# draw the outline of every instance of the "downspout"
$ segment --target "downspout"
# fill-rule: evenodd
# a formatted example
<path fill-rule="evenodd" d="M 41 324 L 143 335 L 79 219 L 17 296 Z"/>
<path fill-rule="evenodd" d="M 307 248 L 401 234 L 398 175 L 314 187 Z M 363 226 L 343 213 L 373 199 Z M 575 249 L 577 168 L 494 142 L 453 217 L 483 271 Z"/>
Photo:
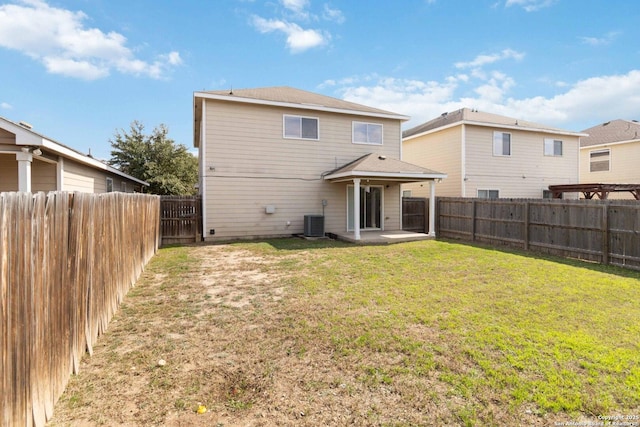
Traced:
<path fill-rule="evenodd" d="M 461 130 L 461 189 L 461 197 L 466 197 L 466 126 L 463 122 Z"/>
<path fill-rule="evenodd" d="M 199 152 L 200 156 L 200 184 L 199 188 L 202 206 L 201 205 L 202 225 L 202 238 L 208 235 L 206 231 L 208 227 L 207 220 L 207 209 L 206 186 L 205 168 L 206 162 L 206 121 L 206 102 L 203 98 L 202 103 L 200 130 Z"/>

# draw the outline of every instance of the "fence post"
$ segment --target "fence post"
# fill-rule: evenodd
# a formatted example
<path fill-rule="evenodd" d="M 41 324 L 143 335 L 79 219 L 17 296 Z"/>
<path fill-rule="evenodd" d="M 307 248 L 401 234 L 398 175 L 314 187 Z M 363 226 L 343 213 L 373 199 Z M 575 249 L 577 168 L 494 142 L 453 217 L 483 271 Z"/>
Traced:
<path fill-rule="evenodd" d="M 602 262 L 605 266 L 609 264 L 609 230 L 608 217 L 609 203 L 604 203 L 602 211 Z"/>
<path fill-rule="evenodd" d="M 523 236 L 524 242 L 524 250 L 529 250 L 529 202 L 524 202 L 524 232 Z"/>
<path fill-rule="evenodd" d="M 472 223 L 471 225 L 472 241 L 475 241 L 476 231 L 476 202 L 474 199 L 472 202 L 472 214 L 471 219 Z"/>

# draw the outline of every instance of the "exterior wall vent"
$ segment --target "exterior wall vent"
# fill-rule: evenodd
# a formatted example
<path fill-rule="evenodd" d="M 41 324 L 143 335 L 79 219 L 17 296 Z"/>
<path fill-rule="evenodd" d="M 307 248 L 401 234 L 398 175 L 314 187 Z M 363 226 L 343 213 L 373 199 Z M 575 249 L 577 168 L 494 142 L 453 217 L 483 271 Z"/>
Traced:
<path fill-rule="evenodd" d="M 304 215 L 304 237 L 324 237 L 324 216 L 320 215 Z"/>

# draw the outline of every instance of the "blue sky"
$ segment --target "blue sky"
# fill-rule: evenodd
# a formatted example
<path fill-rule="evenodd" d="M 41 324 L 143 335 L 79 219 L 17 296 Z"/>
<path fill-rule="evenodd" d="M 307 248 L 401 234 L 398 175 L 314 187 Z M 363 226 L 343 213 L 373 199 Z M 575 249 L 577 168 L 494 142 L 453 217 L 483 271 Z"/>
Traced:
<path fill-rule="evenodd" d="M 612 119 L 640 119 L 640 9 L 628 0 L 592 1 L 544 0 L 405 0 L 401 1 L 297 0 L 192 0 L 179 2 L 155 0 L 17 0 L 0 2 L 0 117 L 32 123 L 34 130 L 75 149 L 107 160 L 110 156 L 110 142 L 118 128 L 127 130 L 133 120 L 141 121 L 149 132 L 160 123 L 167 125 L 171 139 L 192 148 L 192 97 L 194 91 L 287 85 L 412 116 L 405 128 L 417 125 L 444 112 L 467 107 L 578 131 Z"/>

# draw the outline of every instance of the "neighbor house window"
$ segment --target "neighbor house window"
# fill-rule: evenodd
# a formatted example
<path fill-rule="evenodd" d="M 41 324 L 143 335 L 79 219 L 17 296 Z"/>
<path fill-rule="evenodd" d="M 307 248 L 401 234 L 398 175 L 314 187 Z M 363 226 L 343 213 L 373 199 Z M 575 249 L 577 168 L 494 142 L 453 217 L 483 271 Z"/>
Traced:
<path fill-rule="evenodd" d="M 498 199 L 499 197 L 499 190 L 484 190 L 478 189 L 477 192 L 477 196 L 478 198 L 491 199 Z"/>
<path fill-rule="evenodd" d="M 125 181 L 121 181 L 121 192 L 126 192 L 127 188 L 126 183 Z"/>
<path fill-rule="evenodd" d="M 106 192 L 113 192 L 113 179 L 108 177 L 106 179 Z"/>
<path fill-rule="evenodd" d="M 284 115 L 283 119 L 284 123 L 284 136 L 285 138 L 318 140 L 319 130 L 319 122 L 318 118 L 297 116 Z"/>
<path fill-rule="evenodd" d="M 544 141 L 544 156 L 562 156 L 563 152 L 563 141 L 555 139 L 545 138 Z"/>
<path fill-rule="evenodd" d="M 601 150 L 590 151 L 590 172 L 610 171 L 610 149 L 603 149 Z"/>
<path fill-rule="evenodd" d="M 499 132 L 495 131 L 493 135 L 493 152 L 494 156 L 511 156 L 511 134 L 509 133 Z"/>
<path fill-rule="evenodd" d="M 383 128 L 382 124 L 369 123 L 359 122 L 353 122 L 352 141 L 353 143 L 372 144 L 383 145 Z"/>

